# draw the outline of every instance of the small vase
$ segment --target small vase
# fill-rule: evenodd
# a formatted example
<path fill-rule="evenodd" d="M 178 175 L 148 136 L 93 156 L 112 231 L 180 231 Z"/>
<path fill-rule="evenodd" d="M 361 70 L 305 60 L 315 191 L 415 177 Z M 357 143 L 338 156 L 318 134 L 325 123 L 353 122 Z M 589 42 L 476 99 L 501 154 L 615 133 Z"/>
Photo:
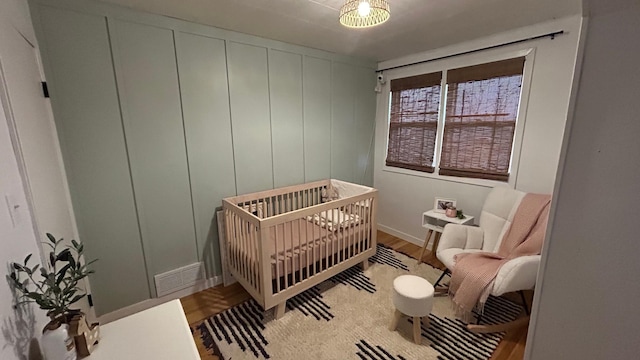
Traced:
<path fill-rule="evenodd" d="M 77 360 L 77 356 L 75 347 L 74 338 L 69 333 L 69 325 L 64 323 L 59 319 L 55 319 L 45 326 L 41 340 L 41 345 L 44 359 L 49 360 Z"/>
<path fill-rule="evenodd" d="M 445 212 L 445 215 L 448 217 L 455 218 L 457 215 L 457 209 L 454 207 L 450 208 L 447 208 Z"/>

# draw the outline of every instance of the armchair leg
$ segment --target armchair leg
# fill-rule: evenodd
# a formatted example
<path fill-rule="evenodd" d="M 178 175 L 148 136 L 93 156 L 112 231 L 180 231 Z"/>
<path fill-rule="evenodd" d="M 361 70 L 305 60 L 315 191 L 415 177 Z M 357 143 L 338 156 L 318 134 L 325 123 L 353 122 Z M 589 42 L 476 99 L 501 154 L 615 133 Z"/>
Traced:
<path fill-rule="evenodd" d="M 525 309 L 526 315 L 528 316 L 530 315 L 530 311 L 525 297 L 524 292 L 525 291 L 521 290 L 519 292 L 521 299 L 522 302 Z"/>
<path fill-rule="evenodd" d="M 507 331 L 528 325 L 530 317 L 528 316 L 523 317 L 507 323 L 498 324 L 490 325 L 477 325 L 471 324 L 467 325 L 468 330 L 475 333 L 491 333 Z"/>
<path fill-rule="evenodd" d="M 450 269 L 445 269 L 441 275 L 433 286 L 434 286 L 434 288 L 438 286 L 440 282 L 444 277 L 445 275 L 449 275 L 452 273 L 448 270 Z"/>

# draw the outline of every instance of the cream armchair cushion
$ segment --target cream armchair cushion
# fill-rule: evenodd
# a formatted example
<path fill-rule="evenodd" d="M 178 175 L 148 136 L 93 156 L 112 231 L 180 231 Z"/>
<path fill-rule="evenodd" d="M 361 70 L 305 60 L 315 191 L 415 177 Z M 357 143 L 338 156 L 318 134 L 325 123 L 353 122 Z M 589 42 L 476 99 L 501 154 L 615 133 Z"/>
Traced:
<path fill-rule="evenodd" d="M 437 257 L 451 272 L 455 266 L 454 256 L 461 253 L 486 252 L 497 252 L 501 242 L 512 221 L 516 211 L 525 193 L 520 191 L 507 188 L 497 187 L 490 192 L 483 206 L 479 221 L 479 227 L 466 225 L 448 224 L 444 228 L 436 254 Z M 501 267 L 494 282 L 491 294 L 497 296 L 510 292 L 531 289 L 535 286 L 537 272 L 540 261 L 540 255 L 518 257 L 511 260 Z"/>

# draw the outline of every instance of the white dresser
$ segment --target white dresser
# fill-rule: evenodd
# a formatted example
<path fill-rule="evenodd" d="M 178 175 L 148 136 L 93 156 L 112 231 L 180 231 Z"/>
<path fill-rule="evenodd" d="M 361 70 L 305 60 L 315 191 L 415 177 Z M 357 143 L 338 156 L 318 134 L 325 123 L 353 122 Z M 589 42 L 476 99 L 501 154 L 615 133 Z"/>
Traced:
<path fill-rule="evenodd" d="M 99 360 L 201 360 L 195 344 L 181 304 L 179 300 L 174 300 L 101 326 L 100 331 L 100 341 L 90 356 L 83 359 Z"/>

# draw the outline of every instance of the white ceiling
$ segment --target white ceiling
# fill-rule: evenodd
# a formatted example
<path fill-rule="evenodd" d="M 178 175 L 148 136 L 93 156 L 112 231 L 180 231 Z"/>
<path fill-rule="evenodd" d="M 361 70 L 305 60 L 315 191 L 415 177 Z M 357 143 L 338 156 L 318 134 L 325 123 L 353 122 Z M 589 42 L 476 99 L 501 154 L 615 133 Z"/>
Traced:
<path fill-rule="evenodd" d="M 356 30 L 343 27 L 338 22 L 339 9 L 345 0 L 101 0 L 144 11 L 178 18 L 190 21 L 337 53 L 366 57 L 382 61 L 461 42 L 569 15 L 581 13 L 581 0 L 390 0 L 391 18 L 386 23 L 374 28 Z"/>

